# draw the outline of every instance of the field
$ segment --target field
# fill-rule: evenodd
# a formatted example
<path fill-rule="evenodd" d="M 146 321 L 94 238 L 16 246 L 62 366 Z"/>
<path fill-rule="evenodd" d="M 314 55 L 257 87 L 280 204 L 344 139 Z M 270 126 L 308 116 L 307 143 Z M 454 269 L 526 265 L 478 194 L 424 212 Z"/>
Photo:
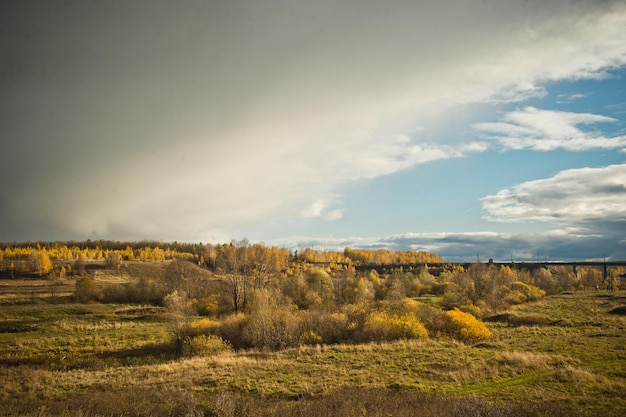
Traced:
<path fill-rule="evenodd" d="M 2 415 L 48 416 L 55 415 L 108 416 L 119 415 L 300 416 L 440 416 L 625 415 L 626 411 L 626 291 L 573 292 L 549 296 L 532 303 L 517 305 L 505 313 L 484 320 L 494 336 L 488 340 L 474 345 L 439 339 L 404 341 L 377 344 L 308 346 L 272 352 L 254 351 L 225 352 L 208 356 L 183 359 L 176 356 L 167 315 L 161 307 L 124 304 L 78 304 L 71 302 L 72 279 L 59 280 L 53 294 L 50 282 L 33 278 L 17 280 L 3 279 L 0 285 L 0 401 L 3 405 Z M 124 278 L 113 275 L 98 278 L 113 281 Z"/>

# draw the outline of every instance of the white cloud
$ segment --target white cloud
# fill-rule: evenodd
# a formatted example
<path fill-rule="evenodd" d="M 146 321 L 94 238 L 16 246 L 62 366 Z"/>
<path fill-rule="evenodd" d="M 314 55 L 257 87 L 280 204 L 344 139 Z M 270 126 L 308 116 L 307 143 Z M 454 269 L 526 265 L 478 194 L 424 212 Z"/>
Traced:
<path fill-rule="evenodd" d="M 626 222 L 626 163 L 599 168 L 588 168 L 565 170 L 550 178 L 526 182 L 483 198 L 482 206 L 487 212 L 486 218 L 493 221 L 508 222 L 533 221 L 541 221 L 567 225 L 583 225 L 592 222 Z"/>
<path fill-rule="evenodd" d="M 341 208 L 329 208 L 331 207 L 339 202 L 339 196 L 334 196 L 329 198 L 316 200 L 311 204 L 299 212 L 300 216 L 306 218 L 320 218 L 327 221 L 334 221 L 342 219 L 345 209 Z"/>
<path fill-rule="evenodd" d="M 301 216 L 306 218 L 319 217 L 321 216 L 323 211 L 326 207 L 327 203 L 322 200 L 315 200 L 312 204 L 301 211 L 300 214 Z"/>
<path fill-rule="evenodd" d="M 487 139 L 495 140 L 506 149 L 520 150 L 527 149 L 542 151 L 561 149 L 572 151 L 580 151 L 594 149 L 613 149 L 626 147 L 626 136 L 606 137 L 599 131 L 585 131 L 577 127 L 581 125 L 590 125 L 598 123 L 616 123 L 617 119 L 600 115 L 585 113 L 577 113 L 538 109 L 533 107 L 527 107 L 522 110 L 515 111 L 508 113 L 503 117 L 501 122 L 493 123 L 481 123 L 474 125 L 475 129 L 485 133 Z"/>
<path fill-rule="evenodd" d="M 547 91 L 543 86 L 539 86 L 529 82 L 525 82 L 512 85 L 505 88 L 495 94 L 485 98 L 484 102 L 495 103 L 505 103 L 522 102 L 534 98 L 541 98 L 547 96 Z"/>
<path fill-rule="evenodd" d="M 342 219 L 344 215 L 345 209 L 335 209 L 327 212 L 323 217 L 325 220 L 330 221 L 334 221 Z"/>

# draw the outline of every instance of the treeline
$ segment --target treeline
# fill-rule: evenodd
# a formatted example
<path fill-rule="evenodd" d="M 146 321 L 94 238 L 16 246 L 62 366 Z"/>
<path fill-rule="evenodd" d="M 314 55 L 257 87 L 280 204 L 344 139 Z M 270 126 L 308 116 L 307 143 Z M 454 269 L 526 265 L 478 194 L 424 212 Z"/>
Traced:
<path fill-rule="evenodd" d="M 182 258 L 191 259 L 197 259 L 204 250 L 204 245 L 173 242 L 174 243 L 165 243 L 153 241 L 127 242 L 100 240 L 93 241 L 88 240 L 81 242 L 72 241 L 60 242 L 48 242 L 0 243 L 0 260 L 5 259 L 17 260 L 27 258 L 34 252 L 39 251 L 44 252 L 53 260 L 72 260 L 83 258 L 97 260 L 106 258 L 107 254 L 111 252 L 118 252 L 124 260 L 165 260 Z"/>
<path fill-rule="evenodd" d="M 269 247 L 262 244 L 252 244 L 246 240 L 232 242 L 225 244 L 182 243 L 178 242 L 165 243 L 157 241 L 126 242 L 103 240 L 88 241 L 70 241 L 10 243 L 0 242 L 0 271 L 11 270 L 20 273 L 49 273 L 48 269 L 43 272 L 34 258 L 48 258 L 52 261 L 68 261 L 81 259 L 90 260 L 105 260 L 114 253 L 123 260 L 164 260 L 185 259 L 210 268 L 235 269 L 244 267 L 243 259 L 253 260 L 250 264 L 261 274 L 270 262 L 274 268 L 283 269 L 291 262 L 305 262 L 343 265 L 347 267 L 354 265 L 397 265 L 413 263 L 444 262 L 437 254 L 427 252 L 353 249 L 347 248 L 343 251 L 316 250 L 309 248 L 293 252 L 285 248 Z"/>

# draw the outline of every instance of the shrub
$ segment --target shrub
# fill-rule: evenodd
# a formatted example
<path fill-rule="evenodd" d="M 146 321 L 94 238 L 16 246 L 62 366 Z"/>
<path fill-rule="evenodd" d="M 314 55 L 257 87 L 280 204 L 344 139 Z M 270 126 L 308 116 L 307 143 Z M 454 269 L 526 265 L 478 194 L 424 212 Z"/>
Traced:
<path fill-rule="evenodd" d="M 394 300 L 383 304 L 383 309 L 391 314 L 401 315 L 408 314 L 415 314 L 419 311 L 420 303 L 410 298 L 406 297 L 399 300 Z"/>
<path fill-rule="evenodd" d="M 75 289 L 75 293 L 76 301 L 82 303 L 86 303 L 91 301 L 98 300 L 102 299 L 102 292 L 97 287 L 93 279 L 89 275 L 85 275 L 80 278 L 76 280 Z"/>
<path fill-rule="evenodd" d="M 352 334 L 350 326 L 350 321 L 347 314 L 340 312 L 329 313 L 318 311 L 310 315 L 308 326 L 321 340 L 319 343 L 333 344 L 345 342 L 351 338 Z"/>
<path fill-rule="evenodd" d="M 416 316 L 412 314 L 395 315 L 382 311 L 380 312 L 371 314 L 367 319 L 364 326 L 363 333 L 365 340 L 379 342 L 403 339 L 423 339 L 428 338 L 428 333 L 426 329 Z"/>
<path fill-rule="evenodd" d="M 512 304 L 512 305 L 525 303 L 527 300 L 525 294 L 520 291 L 509 291 L 504 298 L 504 301 L 508 304 Z"/>
<path fill-rule="evenodd" d="M 421 303 L 417 312 L 417 316 L 427 329 L 430 337 L 438 337 L 445 333 L 446 323 L 444 311 L 439 308 L 432 305 Z"/>
<path fill-rule="evenodd" d="M 463 312 L 456 308 L 444 313 L 445 321 L 445 332 L 451 337 L 457 340 L 469 343 L 474 343 L 491 337 L 491 333 L 485 325 L 471 314 Z"/>
<path fill-rule="evenodd" d="M 468 304 L 460 307 L 459 309 L 464 312 L 471 314 L 475 317 L 481 317 L 482 315 L 482 311 L 480 307 L 473 304 Z"/>
<path fill-rule="evenodd" d="M 103 292 L 103 302 L 112 303 L 147 303 L 155 305 L 162 304 L 162 300 L 166 295 L 165 288 L 156 281 L 143 276 L 135 281 L 123 284 L 114 284 L 104 287 Z"/>
<path fill-rule="evenodd" d="M 244 313 L 234 313 L 220 320 L 219 325 L 212 329 L 212 333 L 227 341 L 236 349 L 241 349 L 251 347 L 244 339 L 243 335 L 243 331 L 248 321 L 248 319 Z"/>
<path fill-rule="evenodd" d="M 206 335 L 211 334 L 213 330 L 219 326 L 219 322 L 205 318 L 193 321 L 188 325 L 189 334 L 193 336 L 198 335 Z"/>
<path fill-rule="evenodd" d="M 220 312 L 220 304 L 219 300 L 217 296 L 213 294 L 204 297 L 194 298 L 192 302 L 195 308 L 199 315 L 206 316 L 211 316 L 216 317 Z"/>
<path fill-rule="evenodd" d="M 224 341 L 221 337 L 213 335 L 198 335 L 196 336 L 188 337 L 184 343 L 182 353 L 185 356 L 208 356 L 233 350 L 229 342 Z"/>
<path fill-rule="evenodd" d="M 323 340 L 322 337 L 317 334 L 312 330 L 311 330 L 304 332 L 302 336 L 300 338 L 300 344 L 303 345 L 316 345 L 321 344 Z"/>
<path fill-rule="evenodd" d="M 296 311 L 297 307 L 279 293 L 275 291 L 269 291 L 263 290 L 254 293 L 250 305 L 250 317 L 244 329 L 244 338 L 253 347 L 266 350 L 277 350 L 289 347 L 297 346 L 302 332 L 299 318 Z"/>
<path fill-rule="evenodd" d="M 522 293 L 525 297 L 527 301 L 534 301 L 540 299 L 546 295 L 546 291 L 543 290 L 535 286 L 524 283 L 520 281 L 516 281 L 511 284 L 511 289 L 514 291 L 518 291 Z"/>

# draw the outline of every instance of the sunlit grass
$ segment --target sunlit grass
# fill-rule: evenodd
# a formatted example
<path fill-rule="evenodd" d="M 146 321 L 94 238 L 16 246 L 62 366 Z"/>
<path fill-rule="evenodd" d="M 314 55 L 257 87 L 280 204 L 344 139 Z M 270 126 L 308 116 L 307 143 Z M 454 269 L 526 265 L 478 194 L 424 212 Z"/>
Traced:
<path fill-rule="evenodd" d="M 497 322 L 487 324 L 494 337 L 475 345 L 435 339 L 352 345 L 331 345 L 309 346 L 274 352 L 249 351 L 220 353 L 212 356 L 181 359 L 175 357 L 166 316 L 160 308 L 143 306 L 88 304 L 2 306 L 0 313 L 0 380 L 0 402 L 14 406 L 69 401 L 77 395 L 116 395 L 130 388 L 139 392 L 174 389 L 208 399 L 226 391 L 238 396 L 276 401 L 332 395 L 348 387 L 364 389 L 395 390 L 472 398 L 477 395 L 490 401 L 526 401 L 530 404 L 562 404 L 588 409 L 603 415 L 618 415 L 626 406 L 626 317 L 608 312 L 626 304 L 626 292 L 611 294 L 582 293 L 553 296 L 511 309 L 516 314 L 540 314 L 547 318 L 547 325 L 514 325 Z"/>

